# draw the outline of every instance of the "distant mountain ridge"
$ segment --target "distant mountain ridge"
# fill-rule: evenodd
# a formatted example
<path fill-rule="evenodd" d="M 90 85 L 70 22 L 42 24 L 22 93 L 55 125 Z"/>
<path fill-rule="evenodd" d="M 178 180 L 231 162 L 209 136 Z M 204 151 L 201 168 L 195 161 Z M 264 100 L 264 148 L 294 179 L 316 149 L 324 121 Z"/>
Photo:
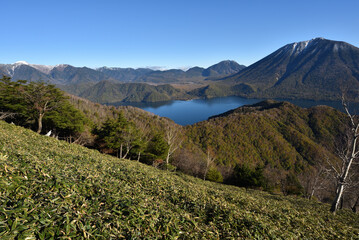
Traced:
<path fill-rule="evenodd" d="M 220 62 L 205 69 L 206 68 L 195 67 L 185 71 L 178 69 L 173 69 L 161 71 L 147 68 L 140 68 L 136 69 L 130 68 L 114 68 L 104 67 L 93 69 L 86 67 L 75 67 L 67 64 L 63 64 L 52 66 L 33 64 L 28 63 L 24 61 L 20 61 L 12 64 L 0 64 L 0 74 L 10 76 L 13 80 L 44 81 L 59 85 L 63 85 L 87 83 L 94 83 L 106 80 L 110 80 L 116 82 L 121 82 L 125 83 L 130 82 L 170 83 L 193 81 L 202 81 L 209 77 L 223 77 L 238 72 L 246 67 L 233 61 L 228 60 Z"/>

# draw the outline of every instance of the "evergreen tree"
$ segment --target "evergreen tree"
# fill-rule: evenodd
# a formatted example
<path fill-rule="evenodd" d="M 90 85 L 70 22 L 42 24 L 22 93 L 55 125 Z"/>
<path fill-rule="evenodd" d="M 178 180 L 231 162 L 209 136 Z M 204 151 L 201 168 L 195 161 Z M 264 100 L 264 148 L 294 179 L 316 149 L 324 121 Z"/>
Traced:
<path fill-rule="evenodd" d="M 145 161 L 147 164 L 151 164 L 157 159 L 161 159 L 161 160 L 165 159 L 169 147 L 164 138 L 162 134 L 156 133 L 149 142 L 146 148 L 145 155 Z"/>
<path fill-rule="evenodd" d="M 31 82 L 19 88 L 21 96 L 24 100 L 29 110 L 29 114 L 32 118 L 36 120 L 37 124 L 37 133 L 41 133 L 42 129 L 42 122 L 43 118 L 47 112 L 54 110 L 60 106 L 64 102 L 65 98 L 63 93 L 53 85 L 47 85 L 42 82 Z"/>
<path fill-rule="evenodd" d="M 210 167 L 206 175 L 206 179 L 210 181 L 219 182 L 223 182 L 223 177 L 222 175 L 215 166 L 211 166 L 213 167 Z"/>
<path fill-rule="evenodd" d="M 45 130 L 55 130 L 58 136 L 66 137 L 73 136 L 82 132 L 85 130 L 85 126 L 90 124 L 90 120 L 85 117 L 84 114 L 77 109 L 66 100 L 61 106 L 54 110 L 49 112 L 44 118 Z"/>
<path fill-rule="evenodd" d="M 122 112 L 121 112 L 116 120 L 112 119 L 107 119 L 104 123 L 102 127 L 94 132 L 97 136 L 97 141 L 101 148 L 108 148 L 115 152 L 118 157 L 122 158 L 126 158 L 130 152 L 134 148 L 140 148 L 141 143 L 139 133 L 135 127 L 133 123 L 129 122 L 124 116 Z"/>
<path fill-rule="evenodd" d="M 10 77 L 4 76 L 0 81 L 0 113 L 4 115 L 11 115 L 16 117 L 10 120 L 14 121 L 20 125 L 24 125 L 26 121 L 27 117 L 27 107 L 25 101 L 19 93 L 21 87 L 22 88 L 26 81 L 19 81 L 13 82 Z"/>

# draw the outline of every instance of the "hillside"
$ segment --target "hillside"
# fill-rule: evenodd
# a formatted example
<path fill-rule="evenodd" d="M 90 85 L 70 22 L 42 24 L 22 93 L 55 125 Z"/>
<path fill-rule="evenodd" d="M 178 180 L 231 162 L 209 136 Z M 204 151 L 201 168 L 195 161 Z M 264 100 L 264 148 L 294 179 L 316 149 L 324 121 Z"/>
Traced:
<path fill-rule="evenodd" d="M 177 99 L 188 99 L 189 95 L 185 91 L 175 88 L 168 84 L 164 85 L 157 85 L 157 86 L 141 83 L 118 83 L 107 81 L 102 81 L 94 85 L 84 86 L 84 90 L 79 90 L 78 88 L 74 88 L 68 87 L 64 89 L 71 93 L 98 103 L 107 103 L 130 102 L 156 102 L 167 101 Z"/>
<path fill-rule="evenodd" d="M 340 112 L 332 108 L 324 106 L 319 106 L 308 109 L 304 109 L 286 102 L 265 101 L 254 105 L 241 107 L 199 123 L 185 127 L 174 124 L 179 132 L 186 135 L 182 139 L 182 146 L 171 158 L 171 164 L 180 171 L 190 175 L 211 180 L 239 186 L 257 188 L 283 194 L 294 194 L 307 197 L 313 197 L 324 202 L 332 201 L 334 191 L 333 178 L 332 174 L 320 176 L 320 183 L 316 177 L 322 168 L 330 169 L 326 159 L 330 159 L 334 164 L 338 163 L 337 151 L 342 148 L 341 144 L 346 131 L 346 117 Z M 149 138 L 148 134 L 153 136 L 159 133 L 165 137 L 167 125 L 174 125 L 171 120 L 159 117 L 137 108 L 128 106 L 115 107 L 105 106 L 71 96 L 71 102 L 96 124 L 101 125 L 108 117 L 117 119 L 118 111 L 123 111 L 125 117 L 130 121 Z M 210 164 L 213 171 L 220 173 L 220 178 L 206 176 L 207 153 L 208 149 L 215 161 Z M 349 192 L 345 193 L 344 206 L 350 208 L 354 206 L 356 195 Z M 313 191 L 313 187 L 318 188 L 318 184 L 328 187 Z"/>
<path fill-rule="evenodd" d="M 323 239 L 356 238 L 359 233 L 358 223 L 359 216 L 343 209 L 334 216 L 329 211 L 329 206 L 312 201 L 290 197 L 283 197 L 259 191 L 249 190 L 207 182 L 180 174 L 158 170 L 133 161 L 123 160 L 100 154 L 99 152 L 36 134 L 31 131 L 0 121 L 0 238 L 20 239 L 97 238 L 105 239 L 114 238 L 159 238 L 204 239 L 246 238 Z"/>
<path fill-rule="evenodd" d="M 328 40 L 321 38 L 317 38 L 307 41 L 293 43 L 286 45 L 236 74 L 225 78 L 224 82 L 235 84 L 242 83 L 246 84 L 254 89 L 254 93 L 243 93 L 244 96 L 271 98 L 284 98 L 321 99 L 336 99 L 340 98 L 342 91 L 347 91 L 352 98 L 358 99 L 358 94 L 355 89 L 359 88 L 359 48 L 344 42 Z"/>
<path fill-rule="evenodd" d="M 346 122 L 345 115 L 330 107 L 322 106 L 305 109 L 296 106 L 287 102 L 264 101 L 254 105 L 244 106 L 212 118 L 207 121 L 200 122 L 190 126 L 186 126 L 187 136 L 205 151 L 209 148 L 213 149 L 217 165 L 222 169 L 222 175 L 227 171 L 232 171 L 237 166 L 245 166 L 252 170 L 260 168 L 265 179 L 265 184 L 260 186 L 277 191 L 286 192 L 284 182 L 290 175 L 293 181 L 298 183 L 298 178 L 301 174 L 305 174 L 327 157 L 334 161 L 338 158 L 334 154 L 337 147 L 337 140 L 345 131 Z M 234 184 L 240 184 L 230 176 L 224 181 Z"/>

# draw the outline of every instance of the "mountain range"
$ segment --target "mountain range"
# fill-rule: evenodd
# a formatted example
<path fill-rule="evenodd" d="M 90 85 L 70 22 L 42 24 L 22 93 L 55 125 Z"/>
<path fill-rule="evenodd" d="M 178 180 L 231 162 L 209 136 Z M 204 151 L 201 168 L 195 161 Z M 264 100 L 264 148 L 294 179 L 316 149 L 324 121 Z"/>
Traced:
<path fill-rule="evenodd" d="M 33 81 L 42 80 L 56 85 L 70 93 L 103 103 L 123 101 L 159 101 L 175 99 L 206 98 L 229 96 L 238 96 L 252 98 L 284 98 L 322 100 L 338 100 L 344 91 L 349 99 L 359 101 L 359 48 L 344 42 L 330 40 L 322 38 L 315 38 L 311 40 L 287 44 L 255 63 L 247 67 L 230 60 L 220 62 L 207 68 L 195 67 L 191 68 L 186 71 L 179 69 L 173 69 L 161 71 L 144 68 L 135 69 L 131 68 L 113 68 L 105 67 L 94 69 L 83 67 L 76 67 L 64 64 L 53 66 L 46 66 L 19 62 L 12 64 L 0 64 L 0 74 L 8 75 L 15 80 L 19 79 Z M 172 84 L 160 90 L 148 84 L 156 85 L 163 84 Z M 137 85 L 129 87 L 129 83 Z M 142 89 L 146 92 L 138 93 Z M 142 84 L 147 82 L 147 86 Z M 156 97 L 147 97 L 151 95 Z"/>
<path fill-rule="evenodd" d="M 173 69 L 161 71 L 147 68 L 140 68 L 136 69 L 130 68 L 115 68 L 103 67 L 95 69 L 84 67 L 76 67 L 65 64 L 51 66 L 32 64 L 22 61 L 11 64 L 0 64 L 0 74 L 10 76 L 13 80 L 44 81 L 58 85 L 68 85 L 86 83 L 95 83 L 107 80 L 124 83 L 131 82 L 164 83 L 171 83 L 206 80 L 206 78 L 223 77 L 236 73 L 246 67 L 234 61 L 228 60 L 217 63 L 207 68 L 195 67 L 191 68 L 186 71 L 178 69 Z"/>

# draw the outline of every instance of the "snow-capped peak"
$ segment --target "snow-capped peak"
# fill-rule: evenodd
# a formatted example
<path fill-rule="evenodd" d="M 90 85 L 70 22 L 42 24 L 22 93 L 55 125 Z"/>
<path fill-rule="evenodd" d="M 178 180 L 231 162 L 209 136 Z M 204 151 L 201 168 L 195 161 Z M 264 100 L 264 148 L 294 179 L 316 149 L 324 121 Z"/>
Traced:
<path fill-rule="evenodd" d="M 16 68 L 22 65 L 26 65 L 34 68 L 38 70 L 43 73 L 47 74 L 55 67 L 53 66 L 45 65 L 35 64 L 31 64 L 25 61 L 18 61 L 12 64 L 11 63 L 11 67 L 12 73 L 10 70 L 10 75 L 13 74 L 13 73 L 15 69 Z"/>
<path fill-rule="evenodd" d="M 288 45 L 289 48 L 287 48 L 291 53 L 291 55 L 297 55 L 301 53 L 307 49 L 308 47 L 318 43 L 318 40 L 324 40 L 324 38 L 316 38 L 306 41 L 296 42 Z"/>
<path fill-rule="evenodd" d="M 18 61 L 13 64 L 14 65 L 30 65 L 28 62 L 24 61 Z"/>

